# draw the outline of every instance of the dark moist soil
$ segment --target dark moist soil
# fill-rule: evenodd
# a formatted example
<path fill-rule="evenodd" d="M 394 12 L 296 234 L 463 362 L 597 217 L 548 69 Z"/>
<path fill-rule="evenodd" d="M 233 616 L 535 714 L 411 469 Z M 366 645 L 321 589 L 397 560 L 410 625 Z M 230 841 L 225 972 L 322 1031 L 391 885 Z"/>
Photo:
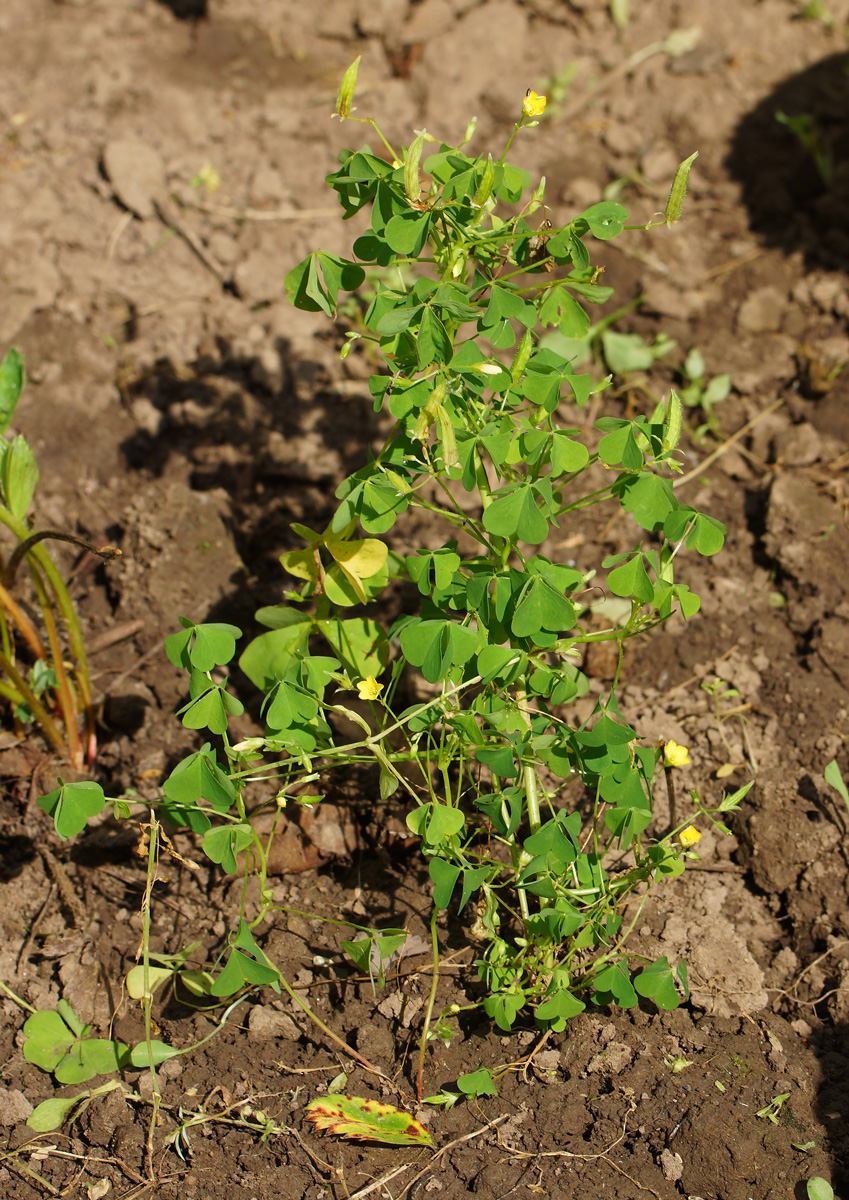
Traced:
<path fill-rule="evenodd" d="M 681 494 L 729 525 L 727 547 L 715 560 L 684 559 L 683 577 L 704 601 L 688 627 L 674 622 L 629 652 L 620 708 L 645 738 L 670 737 L 693 747 L 681 784 L 717 797 L 723 763 L 740 764 L 725 784 L 756 780 L 730 838 L 704 837 L 701 860 L 647 905 L 633 948 L 689 962 L 691 1002 L 677 1011 L 588 1012 L 543 1042 L 530 1028 L 505 1038 L 476 1013 L 460 1015 L 457 1037 L 427 1054 L 426 1090 L 433 1094 L 465 1072 L 513 1062 L 493 1098 L 423 1112 L 438 1152 L 321 1140 L 304 1121 L 304 1105 L 346 1066 L 349 1091 L 415 1109 L 413 1081 L 423 1003 L 430 985 L 426 955 L 402 958 L 378 993 L 352 972 L 328 927 L 305 915 L 281 916 L 261 937 L 324 1021 L 393 1080 L 390 1086 L 352 1064 L 284 999 L 269 993 L 246 1000 L 205 1048 L 161 1068 L 164 1110 L 146 1159 L 149 1109 L 110 1092 L 59 1133 L 35 1138 L 24 1123 L 34 1104 L 72 1092 L 23 1060 L 20 1007 L 3 999 L 0 1190 L 12 1200 L 48 1195 L 227 1198 L 583 1196 L 801 1200 L 807 1178 L 822 1174 L 847 1195 L 849 952 L 846 808 L 822 776 L 832 757 L 849 775 L 849 637 L 847 495 L 849 372 L 849 83 L 845 72 L 847 0 L 829 0 L 834 23 L 802 19 L 793 0 L 636 3 L 626 29 L 617 32 L 605 0 L 156 1 L 4 0 L 0 23 L 0 351 L 14 343 L 25 355 L 31 379 L 15 421 L 36 449 L 41 471 L 35 527 L 58 527 L 122 547 L 124 558 L 106 569 L 58 544 L 88 634 L 102 706 L 97 774 L 111 796 L 133 787 L 143 800 L 195 742 L 173 716 L 184 685 L 160 650 L 178 615 L 228 620 L 253 633 L 253 610 L 280 598 L 289 522 L 326 520 L 335 483 L 361 461 L 374 426 L 363 357 L 338 358 L 341 330 L 287 307 L 283 275 L 313 247 L 347 253 L 356 222 L 344 226 L 321 183 L 338 150 L 360 134 L 329 119 L 342 70 L 361 54 L 359 104 L 398 143 L 419 127 L 456 142 L 472 113 L 480 117 L 475 147 L 501 145 L 527 86 L 550 95 L 545 121 L 516 144 L 513 160 L 546 180 L 552 219 L 571 216 L 615 184 L 638 222 L 661 210 L 677 161 L 698 149 L 683 223 L 598 248 L 618 302 L 644 297 L 623 328 L 677 339 L 673 363 L 698 345 L 711 375 L 730 371 L 734 390 L 716 410 L 722 437 L 687 441 Z M 144 875 L 136 828 L 105 822 L 77 843 L 60 846 L 35 801 L 57 769 L 35 739 L 22 743 L 2 737 L 2 981 L 34 1007 L 52 1007 L 63 994 L 94 1027 L 133 1042 L 143 1034 L 138 1011 L 120 993 L 138 946 Z M 377 781 L 368 774 L 346 786 L 309 829 L 287 824 L 273 885 L 280 904 L 321 918 L 344 915 L 426 936 L 429 907 L 424 867 L 403 839 L 403 812 L 376 804 Z M 152 948 L 172 952 L 199 938 L 201 963 L 219 953 L 240 903 L 240 884 L 168 860 L 154 892 Z M 444 961 L 437 1006 L 475 1000 L 474 948 L 454 918 L 439 929 Z M 544 552 L 590 565 L 633 542 L 626 522 L 561 530 Z M 678 377 L 668 368 L 609 392 L 588 417 L 649 409 Z M 164 1041 L 188 1046 L 210 1030 L 210 1019 L 168 1000 L 155 1014 Z M 717 676 L 740 692 L 720 730 L 701 684 Z M 247 1104 L 279 1123 L 269 1138 L 228 1123 Z M 164 1142 L 179 1114 L 204 1109 L 180 1155 Z M 640 55 L 679 27 L 698 29 L 685 53 Z M 809 119 L 821 167 L 774 113 Z M 597 692 L 610 680 L 609 662 L 587 662 Z M 208 163 L 221 177 L 217 191 L 191 184 Z M 441 539 L 440 530 L 405 528 L 398 537 Z M 149 1096 L 149 1079 L 129 1071 L 127 1081 Z"/>

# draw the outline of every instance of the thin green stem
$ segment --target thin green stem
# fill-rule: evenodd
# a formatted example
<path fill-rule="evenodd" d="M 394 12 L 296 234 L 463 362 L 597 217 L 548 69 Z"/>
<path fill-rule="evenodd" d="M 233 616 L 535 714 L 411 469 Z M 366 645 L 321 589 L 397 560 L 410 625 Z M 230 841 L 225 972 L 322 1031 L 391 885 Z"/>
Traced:
<path fill-rule="evenodd" d="M 431 935 L 433 968 L 431 987 L 425 1012 L 420 1042 L 416 1087 L 418 1104 L 423 1103 L 423 1080 L 425 1059 L 431 1019 L 435 1003 L 439 979 L 438 967 L 439 961 L 439 953 L 437 931 L 437 924 L 439 909 L 434 905 L 431 918 Z"/>
<path fill-rule="evenodd" d="M 37 1010 L 25 1001 L 14 992 L 0 979 L 0 988 L 5 992 L 8 997 L 29 1013 L 34 1014 Z"/>

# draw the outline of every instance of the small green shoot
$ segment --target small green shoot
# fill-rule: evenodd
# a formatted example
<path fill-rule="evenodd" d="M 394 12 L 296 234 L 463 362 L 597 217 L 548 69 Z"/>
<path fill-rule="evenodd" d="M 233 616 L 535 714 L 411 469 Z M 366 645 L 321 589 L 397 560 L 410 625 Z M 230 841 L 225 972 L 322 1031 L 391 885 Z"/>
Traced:
<path fill-rule="evenodd" d="M 491 1071 L 485 1068 L 481 1068 L 477 1071 L 460 1075 L 456 1082 L 456 1089 L 446 1087 L 438 1094 L 424 1098 L 423 1103 L 444 1107 L 446 1111 L 450 1111 L 459 1101 L 490 1095 L 498 1095 Z"/>
<path fill-rule="evenodd" d="M 780 1112 L 785 1102 L 789 1097 L 790 1093 L 784 1093 L 776 1096 L 765 1106 L 755 1113 L 756 1117 L 768 1120 L 777 1125 Z"/>
<path fill-rule="evenodd" d="M 849 791 L 838 766 L 836 760 L 831 760 L 826 766 L 824 770 L 824 777 L 827 783 L 836 790 L 849 808 Z"/>
<path fill-rule="evenodd" d="M 826 1180 L 821 1177 L 814 1177 L 807 1181 L 806 1189 L 808 1200 L 834 1200 L 834 1192 L 831 1186 Z"/>

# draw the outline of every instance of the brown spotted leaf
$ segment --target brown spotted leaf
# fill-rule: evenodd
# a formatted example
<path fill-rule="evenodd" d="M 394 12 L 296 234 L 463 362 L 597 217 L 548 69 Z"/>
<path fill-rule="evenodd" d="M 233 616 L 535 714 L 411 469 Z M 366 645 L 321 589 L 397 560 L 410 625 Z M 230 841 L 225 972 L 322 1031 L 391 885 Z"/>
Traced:
<path fill-rule="evenodd" d="M 420 1122 L 405 1112 L 387 1104 L 354 1096 L 329 1095 L 312 1100 L 306 1106 L 307 1116 L 318 1130 L 325 1130 L 335 1135 L 354 1140 L 369 1140 L 394 1145 L 415 1145 L 432 1147 L 433 1143 L 429 1133 Z"/>

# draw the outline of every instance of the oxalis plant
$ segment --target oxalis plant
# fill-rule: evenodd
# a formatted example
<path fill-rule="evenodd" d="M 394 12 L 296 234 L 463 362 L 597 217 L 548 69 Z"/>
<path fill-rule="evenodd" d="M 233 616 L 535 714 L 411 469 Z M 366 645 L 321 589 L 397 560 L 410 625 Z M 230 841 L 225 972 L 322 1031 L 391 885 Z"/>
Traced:
<path fill-rule="evenodd" d="M 224 757 L 209 742 L 174 768 L 147 825 L 150 873 L 155 873 L 155 846 L 169 847 L 162 822 L 194 831 L 206 856 L 228 873 L 257 873 L 261 903 L 234 916 L 234 932 L 214 969 L 185 972 L 186 959 L 154 959 L 145 938 L 134 991 L 148 1007 L 156 985 L 178 977 L 203 1003 L 226 1000 L 258 985 L 284 991 L 335 1039 L 256 941 L 254 930 L 277 910 L 266 876 L 271 843 L 286 804 L 319 805 L 330 774 L 376 764 L 375 806 L 399 792 L 432 880 L 433 985 L 425 1013 L 419 1061 L 419 1096 L 428 1037 L 450 1037 L 451 1011 L 434 1018 L 439 962 L 438 917 L 450 908 L 466 917 L 483 987 L 479 1004 L 502 1031 L 528 1019 L 557 1032 L 588 1004 L 634 1006 L 642 996 L 669 1010 L 687 995 L 686 966 L 636 955 L 627 944 L 653 883 L 680 875 L 701 835 L 693 822 L 705 817 L 724 832 L 723 815 L 737 806 L 745 788 L 709 807 L 692 791 L 664 834 L 652 833 L 655 782 L 669 788 L 686 748 L 643 745 L 617 708 L 616 680 L 583 721 L 569 707 L 590 689 L 580 666 L 586 646 L 605 640 L 622 647 L 677 613 L 690 620 L 700 600 L 674 577 L 679 553 L 716 554 L 726 532 L 720 522 L 679 501 L 672 488 L 683 405 L 675 394 L 648 416 L 584 418 L 589 399 L 606 388 L 546 344 L 545 330 L 579 341 L 591 328 L 586 308 L 612 296 L 592 262 L 593 239 L 607 241 L 634 227 L 619 203 L 600 203 L 556 225 L 543 203 L 545 186 L 506 159 L 515 137 L 537 126 L 546 99 L 529 91 L 500 157 L 470 151 L 474 121 L 459 147 L 440 143 L 422 129 L 407 148 L 393 149 L 373 119 L 353 116 L 358 61 L 344 75 L 336 115 L 371 126 L 379 149 L 345 150 L 328 180 L 347 218 L 370 212 L 370 227 L 354 241 L 352 260 L 318 250 L 287 274 L 286 288 L 295 306 L 336 318 L 340 292 L 356 292 L 342 355 L 361 347 L 376 367 L 368 385 L 385 439 L 336 490 L 337 509 L 324 530 L 291 525 L 296 544 L 280 560 L 298 586 L 256 616 L 267 629 L 242 652 L 239 666 L 263 692 L 264 736 L 233 742 L 227 730 L 242 709 L 221 671 L 236 655 L 236 627 L 189 622 L 165 643 L 170 660 L 189 671 L 190 698 L 181 715 L 184 726 L 215 735 Z M 596 505 L 605 524 L 618 505 L 633 520 L 633 546 L 586 571 L 542 552 L 590 523 Z M 357 966 L 382 983 L 385 964 L 406 933 L 336 922 L 350 933 L 342 945 Z M 71 785 L 42 800 L 62 837 L 76 832 L 108 801 Z M 376 601 L 399 581 L 415 602 L 387 628 Z M 692 157 L 676 173 L 662 225 L 679 217 Z M 592 605 L 607 595 L 617 600 L 619 623 L 591 630 Z M 411 513 L 443 536 L 407 549 Z M 149 1039 L 132 1060 L 154 1064 L 175 1051 Z M 254 818 L 269 808 L 277 814 L 271 833 L 260 836 Z"/>

